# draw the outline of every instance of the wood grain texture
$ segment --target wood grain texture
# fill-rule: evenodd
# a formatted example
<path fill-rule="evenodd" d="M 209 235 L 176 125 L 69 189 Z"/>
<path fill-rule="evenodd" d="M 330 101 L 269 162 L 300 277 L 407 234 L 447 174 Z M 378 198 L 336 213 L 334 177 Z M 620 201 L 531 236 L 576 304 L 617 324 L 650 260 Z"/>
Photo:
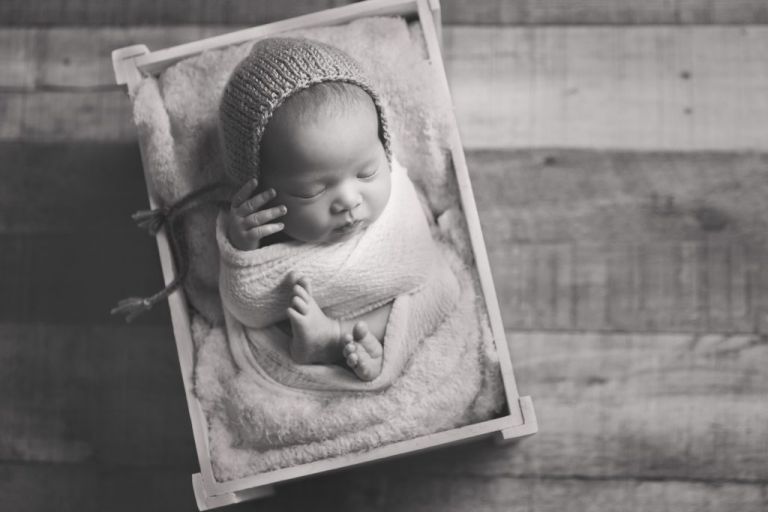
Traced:
<path fill-rule="evenodd" d="M 154 327 L 48 324 L 43 325 L 25 324 L 0 324 L 0 365 L 5 369 L 0 376 L 0 407 L 3 411 L 0 420 L 0 430 L 4 433 L 0 442 L 0 460 L 42 463 L 132 466 L 175 466 L 189 469 L 195 466 L 195 452 L 172 331 L 169 324 Z"/>
<path fill-rule="evenodd" d="M 444 30 L 449 74 L 502 307 L 520 389 L 534 396 L 542 432 L 528 442 L 504 448 L 478 443 L 283 486 L 259 510 L 492 510 L 540 512 L 570 510 L 764 511 L 768 506 L 768 383 L 766 379 L 768 312 L 765 230 L 765 123 L 768 118 L 765 27 L 459 27 Z M 0 9 L 0 115 L 0 281 L 0 503 L 12 510 L 192 510 L 194 506 L 189 475 L 198 469 L 165 306 L 127 327 L 106 312 L 118 298 L 159 288 L 160 273 L 153 241 L 132 226 L 127 215 L 146 204 L 128 98 L 112 84 L 109 50 L 141 41 L 158 48 L 238 28 L 253 16 L 282 16 L 286 9 L 315 9 L 320 1 L 278 5 L 190 3 L 185 10 L 138 0 L 116 6 L 87 0 L 73 5 L 47 0 L 27 5 L 11 0 Z M 726 23 L 767 18 L 766 9 L 754 1 L 594 2 L 453 3 L 443 4 L 472 23 Z M 169 25 L 208 17 L 219 25 L 205 28 Z M 547 146 L 602 147 L 612 151 L 549 150 Z M 146 23 L 163 23 L 157 27 L 95 27 L 99 24 Z M 82 27 L 42 29 L 53 21 Z M 608 333 L 563 333 L 575 329 Z"/>
<path fill-rule="evenodd" d="M 763 130 L 768 123 L 768 100 L 763 92 L 768 81 L 768 67 L 762 51 L 768 43 L 768 27 L 755 26 L 741 27 L 461 27 L 444 29 L 446 65 L 463 142 L 467 148 L 592 147 L 650 150 L 743 150 L 767 148 Z M 135 137 L 128 99 L 113 83 L 109 52 L 120 46 L 142 42 L 156 48 L 199 39 L 202 29 L 188 28 L 134 28 L 0 29 L 0 38 L 9 44 L 0 45 L 0 65 L 11 71 L 0 76 L 0 138 L 34 140 L 131 140 Z M 211 27 L 207 35 L 227 31 L 226 27 Z"/>
<path fill-rule="evenodd" d="M 507 244 L 498 247 L 488 241 L 489 254 L 505 324 L 518 329 L 617 331 L 637 330 L 651 332 L 764 332 L 767 307 L 764 262 L 767 255 L 766 248 L 736 239 L 712 238 L 700 242 L 596 243 Z"/>
<path fill-rule="evenodd" d="M 506 448 L 482 442 L 395 462 L 381 474 L 480 479 L 499 482 L 507 478 L 619 479 L 645 481 L 662 479 L 765 484 L 768 479 L 768 376 L 763 370 L 768 362 L 768 344 L 763 336 L 745 335 L 563 334 L 508 331 L 509 345 L 522 391 L 534 395 L 541 429 L 535 438 Z M 191 434 L 172 337 L 168 326 L 101 326 L 41 325 L 0 323 L 0 363 L 6 369 L 0 379 L 3 440 L 0 444 L 0 461 L 83 465 L 108 468 L 161 467 L 188 471 L 195 466 Z"/>
<path fill-rule="evenodd" d="M 395 472 L 391 464 L 384 463 L 375 468 L 356 470 L 279 486 L 275 496 L 253 503 L 246 503 L 227 507 L 228 511 L 297 512 L 311 507 L 315 511 L 362 512 L 383 512 L 395 510 L 406 512 L 449 511 L 527 512 L 594 511 L 618 510 L 625 511 L 672 510 L 676 512 L 719 512 L 729 510 L 744 512 L 762 512 L 766 507 L 765 484 L 706 483 L 681 481 L 657 482 L 638 482 L 631 480 L 530 479 L 504 478 L 492 479 L 465 477 L 426 476 Z M 0 499 L 15 511 L 30 512 L 49 509 L 54 502 L 58 510 L 86 512 L 104 510 L 117 512 L 140 511 L 196 510 L 187 473 L 180 470 L 88 467 L 74 466 L 24 466 L 0 464 Z M 49 484 L 40 486 L 42 480 Z"/>
<path fill-rule="evenodd" d="M 0 141 L 0 180 L 4 185 L 0 190 L 0 232 L 5 234 L 18 233 L 90 233 L 96 237 L 117 229 L 131 229 L 133 224 L 129 216 L 135 211 L 149 206 L 137 142 L 111 142 L 71 143 L 60 141 L 48 143 Z"/>
<path fill-rule="evenodd" d="M 442 0 L 442 23 L 451 24 L 550 24 L 567 25 L 704 24 L 724 24 L 767 23 L 768 13 L 765 3 L 758 0 L 651 0 L 644 2 L 634 2 L 630 0 L 581 0 L 577 2 L 565 0 L 515 0 L 511 1 L 483 0 L 468 2 L 457 0 Z M 15 0 L 9 0 L 0 5 L 0 22 L 4 25 L 102 25 L 247 24 L 259 24 L 353 2 L 349 0 L 305 0 L 289 2 L 256 2 L 244 0 L 220 0 L 216 2 L 167 0 L 157 1 L 143 0 L 115 1 L 81 0 L 74 7 L 63 0 L 45 0 L 32 3 Z"/>
<path fill-rule="evenodd" d="M 732 3 L 725 0 L 704 1 L 700 0 L 651 0 L 644 2 L 635 2 L 631 0 L 581 0 L 577 2 L 566 0 L 516 0 L 510 1 L 482 0 L 471 2 L 464 2 L 460 0 L 442 0 L 444 22 L 471 25 L 499 25 L 503 24 L 526 25 L 636 25 L 651 24 L 658 25 L 671 24 L 676 25 L 699 24 L 760 24 L 768 20 L 768 10 L 764 2 L 757 0 L 738 0 Z"/>
<path fill-rule="evenodd" d="M 24 90 L 52 90 L 105 89 L 122 90 L 115 84 L 110 53 L 115 49 L 141 43 L 153 50 L 186 43 L 244 28 L 244 25 L 234 26 L 211 25 L 207 26 L 153 27 L 140 26 L 118 27 L 66 27 L 56 26 L 48 28 L 16 27 L 0 27 L 0 61 L 9 68 L 0 78 L 0 87 L 7 89 L 12 88 Z"/>
<path fill-rule="evenodd" d="M 114 229 L 101 235 L 91 233 L 73 234 L 0 234 L 0 321 L 83 323 L 124 323 L 124 319 L 110 316 L 109 311 L 118 301 L 127 297 L 148 295 L 162 289 L 163 283 L 157 260 L 157 249 L 152 239 L 132 226 L 125 229 Z M 168 305 L 163 304 L 135 321 L 141 324 L 169 324 Z"/>
<path fill-rule="evenodd" d="M 507 244 L 500 246 L 488 241 L 490 259 L 505 325 L 518 329 L 673 332 L 767 332 L 768 288 L 764 271 L 765 249 L 726 240 L 686 244 L 656 243 L 643 245 L 605 244 Z M 113 229 L 108 235 L 78 234 L 0 234 L 0 320 L 13 321 L 121 323 L 122 319 L 109 316 L 109 309 L 124 297 L 150 294 L 162 287 L 162 278 L 156 264 L 157 252 L 150 238 L 129 225 L 122 229 Z M 136 321 L 141 324 L 167 323 L 167 307 L 161 306 Z M 694 254 L 686 263 L 679 263 L 685 252 Z M 735 261 L 745 254 L 750 255 L 740 265 Z"/>
<path fill-rule="evenodd" d="M 105 510 L 120 512 L 175 510 L 193 511 L 197 510 L 189 476 L 189 468 L 155 467 L 130 468 L 83 464 L 24 464 L 0 463 L 0 498 L 5 509 L 21 512 L 37 512 L 45 510 L 56 510 L 64 512 L 87 512 Z"/>
<path fill-rule="evenodd" d="M 768 378 L 760 368 L 768 359 L 768 344 L 762 335 L 680 335 L 508 332 L 508 341 L 522 393 L 533 395 L 541 430 L 531 442 L 497 452 L 491 449 L 463 450 L 460 465 L 453 467 L 436 461 L 430 470 L 479 476 L 567 476 L 660 479 L 722 480 L 765 483 L 768 476 L 766 457 L 768 450 Z"/>
<path fill-rule="evenodd" d="M 468 160 L 481 220 L 506 326 L 521 329 L 560 329 L 721 332 L 763 331 L 768 307 L 764 263 L 768 254 L 768 230 L 764 200 L 768 190 L 764 175 L 768 162 L 762 154 L 609 152 L 577 150 L 534 150 L 530 151 L 469 151 Z"/>
<path fill-rule="evenodd" d="M 493 512 L 529 512 L 584 511 L 594 512 L 611 511 L 633 511 L 670 510 L 688 512 L 718 512 L 728 510 L 756 512 L 763 510 L 766 504 L 764 484 L 742 485 L 725 483 L 715 486 L 693 482 L 640 482 L 617 479 L 608 481 L 585 481 L 577 479 L 550 480 L 503 478 L 492 479 L 480 478 L 448 478 L 444 476 L 421 478 L 408 474 L 392 473 L 382 477 L 377 481 L 361 487 L 357 478 L 347 483 L 347 488 L 367 490 L 367 494 L 361 495 L 359 490 L 345 491 L 341 509 L 380 512 L 391 510 L 430 512 L 436 510 L 455 512 L 474 510 Z M 329 511 L 338 509 L 329 505 Z"/>
<path fill-rule="evenodd" d="M 221 0 L 213 3 L 202 0 L 194 0 L 190 2 L 172 1 L 131 0 L 116 2 L 92 0 L 81 0 L 75 4 L 61 0 L 45 0 L 32 3 L 19 0 L 9 0 L 0 6 L 0 24 L 13 26 L 24 25 L 118 25 L 231 24 L 261 24 L 352 3 L 348 0 L 296 0 L 289 2 L 273 2 L 242 0 Z"/>
<path fill-rule="evenodd" d="M 458 27 L 445 31 L 445 48 L 448 76 L 465 145 L 469 147 L 604 147 L 614 148 L 711 150 L 725 148 L 753 149 L 765 146 L 762 129 L 768 116 L 768 101 L 760 92 L 768 79 L 768 71 L 760 40 L 768 35 L 764 27 L 690 27 L 680 28 L 651 26 L 647 27 L 600 27 L 494 28 Z"/>

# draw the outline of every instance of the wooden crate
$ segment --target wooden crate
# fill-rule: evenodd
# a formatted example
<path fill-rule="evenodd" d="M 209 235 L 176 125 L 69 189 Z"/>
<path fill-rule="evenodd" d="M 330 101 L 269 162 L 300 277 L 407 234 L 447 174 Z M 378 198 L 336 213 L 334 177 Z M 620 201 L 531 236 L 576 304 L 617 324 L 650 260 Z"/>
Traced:
<path fill-rule="evenodd" d="M 457 129 L 452 129 L 451 152 L 463 210 L 492 332 L 499 358 L 507 407 L 506 414 L 499 418 L 389 444 L 364 452 L 354 453 L 275 470 L 220 483 L 214 479 L 209 452 L 206 418 L 193 389 L 194 349 L 190 325 L 190 313 L 184 294 L 178 290 L 169 297 L 173 328 L 201 472 L 192 477 L 198 507 L 203 510 L 263 497 L 273 492 L 273 484 L 289 480 L 484 437 L 493 437 L 503 442 L 535 434 L 538 428 L 531 398 L 519 396 L 476 207 L 462 145 Z M 440 6 L 437 0 L 371 0 L 217 36 L 152 52 L 144 45 L 135 45 L 113 50 L 112 59 L 116 82 L 132 90 L 144 75 L 159 73 L 174 63 L 202 52 L 297 29 L 346 23 L 358 18 L 373 16 L 401 16 L 410 20 L 418 20 L 422 28 L 429 59 L 435 68 L 446 95 L 450 97 L 441 54 Z M 165 283 L 171 283 L 176 272 L 167 234 L 163 228 L 156 236 Z M 151 208 L 158 207 L 151 187 L 148 191 Z M 148 168 L 144 148 L 140 148 L 146 174 Z"/>

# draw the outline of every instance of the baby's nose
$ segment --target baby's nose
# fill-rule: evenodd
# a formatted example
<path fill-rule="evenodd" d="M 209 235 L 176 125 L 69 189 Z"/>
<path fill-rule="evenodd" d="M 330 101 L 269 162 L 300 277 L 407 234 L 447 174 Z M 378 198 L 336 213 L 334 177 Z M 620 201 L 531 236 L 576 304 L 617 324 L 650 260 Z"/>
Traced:
<path fill-rule="evenodd" d="M 360 205 L 362 201 L 362 195 L 353 187 L 348 186 L 340 188 L 332 206 L 334 213 L 341 213 L 352 210 Z"/>

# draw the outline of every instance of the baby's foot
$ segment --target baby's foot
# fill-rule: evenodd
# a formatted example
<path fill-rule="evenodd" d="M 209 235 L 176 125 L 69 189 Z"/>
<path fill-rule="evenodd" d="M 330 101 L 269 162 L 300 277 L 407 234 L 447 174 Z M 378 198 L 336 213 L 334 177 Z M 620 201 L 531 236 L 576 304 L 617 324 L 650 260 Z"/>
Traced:
<path fill-rule="evenodd" d="M 354 326 L 352 333 L 344 336 L 344 346 L 343 351 L 347 364 L 361 380 L 370 381 L 376 378 L 381 373 L 383 349 L 381 342 L 369 331 L 365 322 L 361 321 Z"/>
<path fill-rule="evenodd" d="M 292 337 L 290 352 L 293 359 L 300 364 L 323 363 L 332 363 L 338 361 L 338 349 L 340 337 L 340 327 L 338 322 L 326 316 L 312 296 L 309 281 L 305 278 L 298 278 L 293 281 L 293 297 L 291 301 L 291 306 L 286 310 L 291 325 Z"/>

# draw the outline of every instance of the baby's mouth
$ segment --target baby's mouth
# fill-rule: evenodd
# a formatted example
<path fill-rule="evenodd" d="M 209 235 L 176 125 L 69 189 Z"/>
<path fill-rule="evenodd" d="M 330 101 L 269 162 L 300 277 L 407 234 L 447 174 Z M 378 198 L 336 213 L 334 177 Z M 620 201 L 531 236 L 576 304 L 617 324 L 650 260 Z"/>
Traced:
<path fill-rule="evenodd" d="M 344 224 L 333 230 L 340 233 L 349 233 L 356 230 L 362 223 L 362 219 L 354 219 L 348 221 Z"/>

